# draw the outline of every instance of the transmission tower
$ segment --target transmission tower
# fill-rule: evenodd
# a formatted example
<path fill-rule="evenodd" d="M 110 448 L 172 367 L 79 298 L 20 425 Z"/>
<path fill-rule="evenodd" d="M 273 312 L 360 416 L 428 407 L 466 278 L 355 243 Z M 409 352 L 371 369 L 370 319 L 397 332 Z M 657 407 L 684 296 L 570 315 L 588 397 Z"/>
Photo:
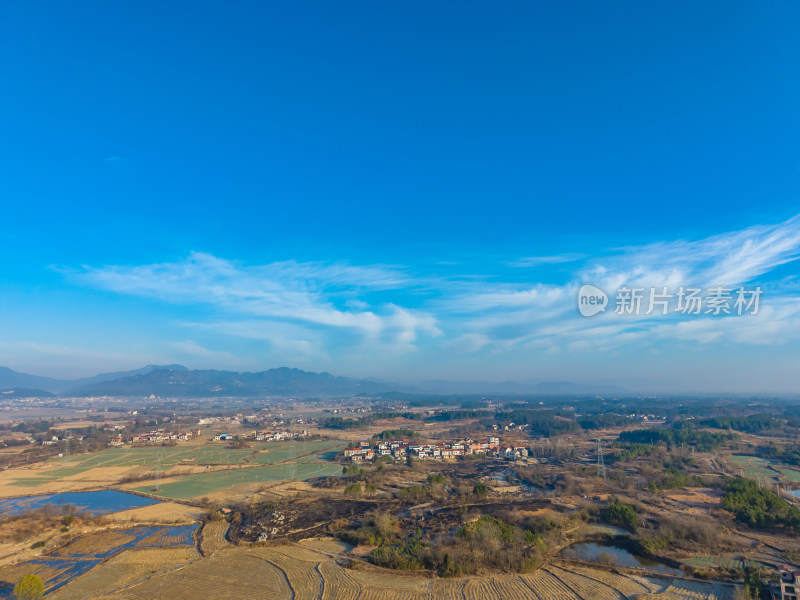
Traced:
<path fill-rule="evenodd" d="M 64 439 L 65 443 L 64 450 L 64 462 L 68 462 L 69 458 L 70 446 L 70 430 L 67 430 Z"/>
<path fill-rule="evenodd" d="M 602 444 L 600 439 L 598 437 L 597 442 L 597 476 L 601 478 L 606 478 L 606 471 L 604 463 Z"/>

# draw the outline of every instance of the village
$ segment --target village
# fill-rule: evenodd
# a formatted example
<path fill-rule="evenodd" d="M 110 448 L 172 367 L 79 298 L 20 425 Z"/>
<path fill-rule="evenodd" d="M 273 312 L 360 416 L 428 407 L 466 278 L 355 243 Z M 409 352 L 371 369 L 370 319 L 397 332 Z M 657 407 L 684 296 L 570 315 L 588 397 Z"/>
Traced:
<path fill-rule="evenodd" d="M 167 441 L 188 441 L 196 437 L 200 437 L 201 429 L 194 429 L 187 431 L 169 431 L 162 428 L 158 428 L 145 433 L 136 434 L 131 437 L 131 443 L 136 444 L 142 443 L 147 444 L 161 443 Z M 116 446 L 124 444 L 122 435 L 116 435 L 111 438 L 110 445 Z"/>
<path fill-rule="evenodd" d="M 253 431 L 244 439 L 249 439 L 255 441 L 262 441 L 269 442 L 299 439 L 309 436 L 309 433 L 306 429 L 299 432 L 292 432 L 288 430 L 280 431 Z M 229 441 L 243 439 L 243 436 L 229 433 L 220 433 L 212 437 L 213 441 Z"/>
<path fill-rule="evenodd" d="M 371 461 L 379 457 L 390 457 L 396 460 L 405 460 L 409 457 L 420 460 L 457 458 L 471 455 L 482 454 L 489 457 L 514 460 L 528 457 L 528 450 L 525 446 L 501 445 L 499 437 L 489 435 L 486 442 L 478 442 L 468 438 L 455 441 L 436 444 L 423 444 L 413 443 L 406 439 L 387 440 L 378 442 L 374 445 L 369 442 L 364 441 L 358 446 L 345 448 L 342 455 L 354 462 L 360 462 Z"/>

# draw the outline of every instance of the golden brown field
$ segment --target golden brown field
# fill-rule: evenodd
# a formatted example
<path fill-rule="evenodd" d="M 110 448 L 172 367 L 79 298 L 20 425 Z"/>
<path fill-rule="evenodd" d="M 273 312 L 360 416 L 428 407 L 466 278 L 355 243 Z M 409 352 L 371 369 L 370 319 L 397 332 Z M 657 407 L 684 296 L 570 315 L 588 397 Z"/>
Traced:
<path fill-rule="evenodd" d="M 261 548 L 234 547 L 223 538 L 227 523 L 215 522 L 206 525 L 201 537 L 204 558 L 186 549 L 128 551 L 110 560 L 51 595 L 54 600 L 97 598 L 140 600 L 162 597 L 176 600 L 206 598 L 237 598 L 347 600 L 352 599 L 399 600 L 502 600 L 624 600 L 634 596 L 646 600 L 732 600 L 734 589 L 729 585 L 674 579 L 637 576 L 563 563 L 551 564 L 533 573 L 521 575 L 499 575 L 450 579 L 432 578 L 380 569 L 356 562 L 353 569 L 344 568 L 337 560 L 349 547 L 334 540 L 307 540 L 301 543 Z"/>

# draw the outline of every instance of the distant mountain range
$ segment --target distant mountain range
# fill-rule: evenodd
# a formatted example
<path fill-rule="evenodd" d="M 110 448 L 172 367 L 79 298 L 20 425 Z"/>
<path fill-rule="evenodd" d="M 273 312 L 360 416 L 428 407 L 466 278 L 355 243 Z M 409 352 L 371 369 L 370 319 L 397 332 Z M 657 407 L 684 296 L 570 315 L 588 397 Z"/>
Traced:
<path fill-rule="evenodd" d="M 60 395 L 69 396 L 123 396 L 192 397 L 233 396 L 239 397 L 260 396 L 339 396 L 359 394 L 376 394 L 393 391 L 412 393 L 452 394 L 461 393 L 476 394 L 491 393 L 568 395 L 607 394 L 625 394 L 624 389 L 609 385 L 591 385 L 566 382 L 536 382 L 532 383 L 467 381 L 463 382 L 437 380 L 420 382 L 416 384 L 400 384 L 370 379 L 357 379 L 284 367 L 257 372 L 239 372 L 216 370 L 190 370 L 180 365 L 149 365 L 137 370 L 99 374 L 93 377 L 74 380 L 62 380 L 20 373 L 0 366 L 0 398 Z"/>
<path fill-rule="evenodd" d="M 5 367 L 0 367 L 0 390 L 8 391 L 13 388 L 24 388 L 36 390 L 43 390 L 52 394 L 59 394 L 95 384 L 149 373 L 153 371 L 165 369 L 182 370 L 188 370 L 180 365 L 148 365 L 140 369 L 128 371 L 99 374 L 92 377 L 73 380 L 63 380 L 21 373 Z"/>

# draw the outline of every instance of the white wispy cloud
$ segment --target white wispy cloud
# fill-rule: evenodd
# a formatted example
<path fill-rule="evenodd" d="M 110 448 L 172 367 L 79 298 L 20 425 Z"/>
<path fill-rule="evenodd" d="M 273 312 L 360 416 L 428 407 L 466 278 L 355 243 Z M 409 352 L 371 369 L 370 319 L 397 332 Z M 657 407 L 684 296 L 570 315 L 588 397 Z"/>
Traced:
<path fill-rule="evenodd" d="M 420 311 L 412 310 L 389 303 L 372 306 L 353 297 L 362 292 L 385 290 L 411 285 L 411 279 L 397 268 L 382 266 L 355 266 L 343 263 L 300 262 L 290 261 L 250 266 L 219 258 L 206 253 L 193 252 L 187 259 L 175 262 L 135 266 L 84 267 L 69 274 L 82 283 L 124 294 L 152 297 L 171 303 L 211 305 L 226 312 L 269 321 L 301 324 L 308 328 L 348 329 L 357 331 L 369 339 L 386 341 L 406 350 L 412 350 L 420 334 L 440 336 L 435 317 Z M 276 340 L 274 325 L 254 328 L 270 339 Z M 230 333 L 243 333 L 242 323 Z"/>
<path fill-rule="evenodd" d="M 581 284 L 590 283 L 612 293 L 621 286 L 677 290 L 681 286 L 714 287 L 718 285 L 733 287 L 757 282 L 776 268 L 800 259 L 800 220 L 800 216 L 775 225 L 762 225 L 693 241 L 658 242 L 642 246 L 613 249 L 575 270 L 571 282 L 558 285 L 542 282 L 519 284 L 482 282 L 443 299 L 442 307 L 451 314 L 462 315 L 460 335 L 489 340 L 475 349 L 495 348 L 566 347 L 571 350 L 609 348 L 652 341 L 674 340 L 707 343 L 724 340 L 736 343 L 759 344 L 779 342 L 798 338 L 797 320 L 800 304 L 796 280 L 783 281 L 765 290 L 760 315 L 737 318 L 700 317 L 682 321 L 675 317 L 619 317 L 611 310 L 592 319 L 581 318 L 576 310 L 577 291 Z"/>
<path fill-rule="evenodd" d="M 568 253 L 559 255 L 537 256 L 523 257 L 506 263 L 508 266 L 522 268 L 531 268 L 543 265 L 549 265 L 567 263 L 578 261 L 586 258 L 585 255 L 574 253 Z"/>

